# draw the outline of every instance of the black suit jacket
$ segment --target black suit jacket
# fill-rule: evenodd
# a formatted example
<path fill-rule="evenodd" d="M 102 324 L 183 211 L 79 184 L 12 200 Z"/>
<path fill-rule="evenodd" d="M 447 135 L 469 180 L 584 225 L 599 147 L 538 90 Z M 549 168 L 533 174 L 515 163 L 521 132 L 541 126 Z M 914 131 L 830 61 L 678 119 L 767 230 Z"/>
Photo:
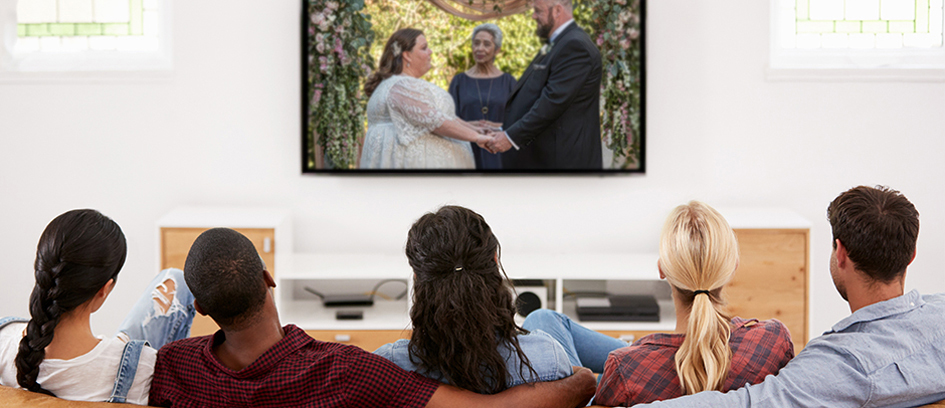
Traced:
<path fill-rule="evenodd" d="M 504 169 L 602 169 L 602 146 L 600 134 L 600 89 L 602 73 L 602 62 L 600 52 L 583 29 L 572 23 L 559 34 L 549 52 L 543 56 L 539 53 L 525 71 L 510 95 L 507 103 L 503 128 L 520 150 L 511 149 L 501 155 Z"/>

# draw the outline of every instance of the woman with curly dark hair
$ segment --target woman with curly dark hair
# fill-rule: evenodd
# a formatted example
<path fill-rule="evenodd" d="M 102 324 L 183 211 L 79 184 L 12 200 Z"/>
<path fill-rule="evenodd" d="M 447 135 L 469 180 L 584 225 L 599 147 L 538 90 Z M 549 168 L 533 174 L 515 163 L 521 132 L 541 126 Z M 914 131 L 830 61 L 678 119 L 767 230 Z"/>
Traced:
<path fill-rule="evenodd" d="M 549 335 L 540 331 L 527 332 L 514 322 L 515 311 L 511 285 L 499 262 L 500 246 L 490 227 L 480 215 L 464 207 L 446 206 L 433 213 L 428 213 L 415 222 L 408 234 L 406 254 L 414 273 L 413 305 L 410 312 L 413 328 L 412 337 L 383 346 L 375 352 L 407 370 L 479 393 L 492 394 L 522 383 L 554 380 L 566 377 L 573 371 L 564 349 Z"/>

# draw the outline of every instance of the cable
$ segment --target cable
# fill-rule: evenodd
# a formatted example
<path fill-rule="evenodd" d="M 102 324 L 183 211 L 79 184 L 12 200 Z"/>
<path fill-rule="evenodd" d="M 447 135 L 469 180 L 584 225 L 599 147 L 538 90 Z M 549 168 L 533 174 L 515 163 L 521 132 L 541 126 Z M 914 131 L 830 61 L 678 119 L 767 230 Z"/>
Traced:
<path fill-rule="evenodd" d="M 408 281 L 403 279 L 386 279 L 377 283 L 374 287 L 370 294 L 372 301 L 377 293 L 378 295 L 378 290 L 383 284 L 391 282 L 400 282 L 407 286 L 409 285 Z M 395 298 L 395 300 L 400 300 L 404 298 L 408 293 L 408 289 L 405 289 L 402 293 Z"/>
<path fill-rule="evenodd" d="M 317 291 L 310 287 L 306 286 L 304 288 L 305 292 L 306 291 L 317 296 L 321 299 L 324 300 L 324 298 L 325 298 L 323 294 Z"/>

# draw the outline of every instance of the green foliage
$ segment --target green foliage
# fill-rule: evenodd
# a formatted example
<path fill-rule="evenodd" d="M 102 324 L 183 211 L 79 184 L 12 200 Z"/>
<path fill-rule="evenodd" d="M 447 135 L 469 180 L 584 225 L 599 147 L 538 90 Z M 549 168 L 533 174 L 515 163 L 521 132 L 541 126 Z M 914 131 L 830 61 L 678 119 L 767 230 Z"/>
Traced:
<path fill-rule="evenodd" d="M 374 39 L 369 17 L 361 12 L 364 6 L 364 0 L 346 0 L 338 1 L 310 0 L 309 5 L 310 26 L 308 34 L 308 96 L 309 104 L 307 168 L 315 168 L 316 143 L 324 153 L 326 168 L 356 168 L 360 144 L 365 131 L 364 121 L 366 101 L 361 95 L 361 79 L 369 75 L 374 63 L 367 49 Z"/>
<path fill-rule="evenodd" d="M 642 104 L 644 99 L 642 77 L 644 65 L 643 60 L 642 10 L 640 0 L 580 0 L 575 6 L 575 21 L 590 30 L 590 34 L 600 49 L 603 59 L 603 73 L 601 91 L 602 137 L 607 146 L 614 154 L 614 167 L 627 169 L 638 168 L 641 148 L 640 139 L 643 118 Z"/>
<path fill-rule="evenodd" d="M 371 54 L 376 60 L 380 60 L 384 45 L 392 33 L 401 28 L 413 28 L 422 30 L 433 52 L 432 69 L 423 78 L 447 90 L 452 77 L 475 65 L 472 55 L 471 38 L 473 29 L 482 22 L 470 21 L 446 13 L 424 0 L 367 0 L 365 12 L 372 15 L 376 40 L 371 48 Z M 524 71 L 537 53 L 541 45 L 534 32 L 535 24 L 531 17 L 531 11 L 491 21 L 502 29 L 504 38 L 501 52 L 496 59 L 496 64 L 499 69 L 518 78 Z"/>

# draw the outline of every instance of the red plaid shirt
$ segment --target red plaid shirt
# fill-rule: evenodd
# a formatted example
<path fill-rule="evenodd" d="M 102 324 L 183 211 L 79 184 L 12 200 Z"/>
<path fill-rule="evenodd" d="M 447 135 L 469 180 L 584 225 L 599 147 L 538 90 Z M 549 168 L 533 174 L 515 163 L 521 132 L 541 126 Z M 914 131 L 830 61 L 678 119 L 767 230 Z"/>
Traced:
<path fill-rule="evenodd" d="M 424 407 L 440 384 L 417 374 L 405 371 L 383 358 L 364 351 L 357 347 L 318 341 L 308 336 L 304 331 L 293 325 L 288 325 L 283 328 L 286 336 L 250 365 L 239 371 L 228 369 L 212 354 L 211 347 L 223 340 L 222 330 L 211 336 L 185 339 L 168 344 L 159 350 L 150 391 L 150 404 L 158 406 L 191 407 L 227 406 L 232 407 Z"/>
<path fill-rule="evenodd" d="M 675 354 L 686 336 L 682 334 L 652 334 L 639 339 L 630 346 L 613 351 L 609 355 L 594 400 L 595 404 L 611 406 L 629 406 L 683 396 L 675 365 Z M 732 319 L 732 331 L 729 342 L 732 352 L 732 359 L 729 373 L 723 387 L 723 392 L 742 387 L 747 383 L 757 384 L 770 374 L 775 374 L 795 356 L 789 332 L 781 322 L 773 320 L 759 322 L 755 319 L 747 320 L 736 317 Z"/>

